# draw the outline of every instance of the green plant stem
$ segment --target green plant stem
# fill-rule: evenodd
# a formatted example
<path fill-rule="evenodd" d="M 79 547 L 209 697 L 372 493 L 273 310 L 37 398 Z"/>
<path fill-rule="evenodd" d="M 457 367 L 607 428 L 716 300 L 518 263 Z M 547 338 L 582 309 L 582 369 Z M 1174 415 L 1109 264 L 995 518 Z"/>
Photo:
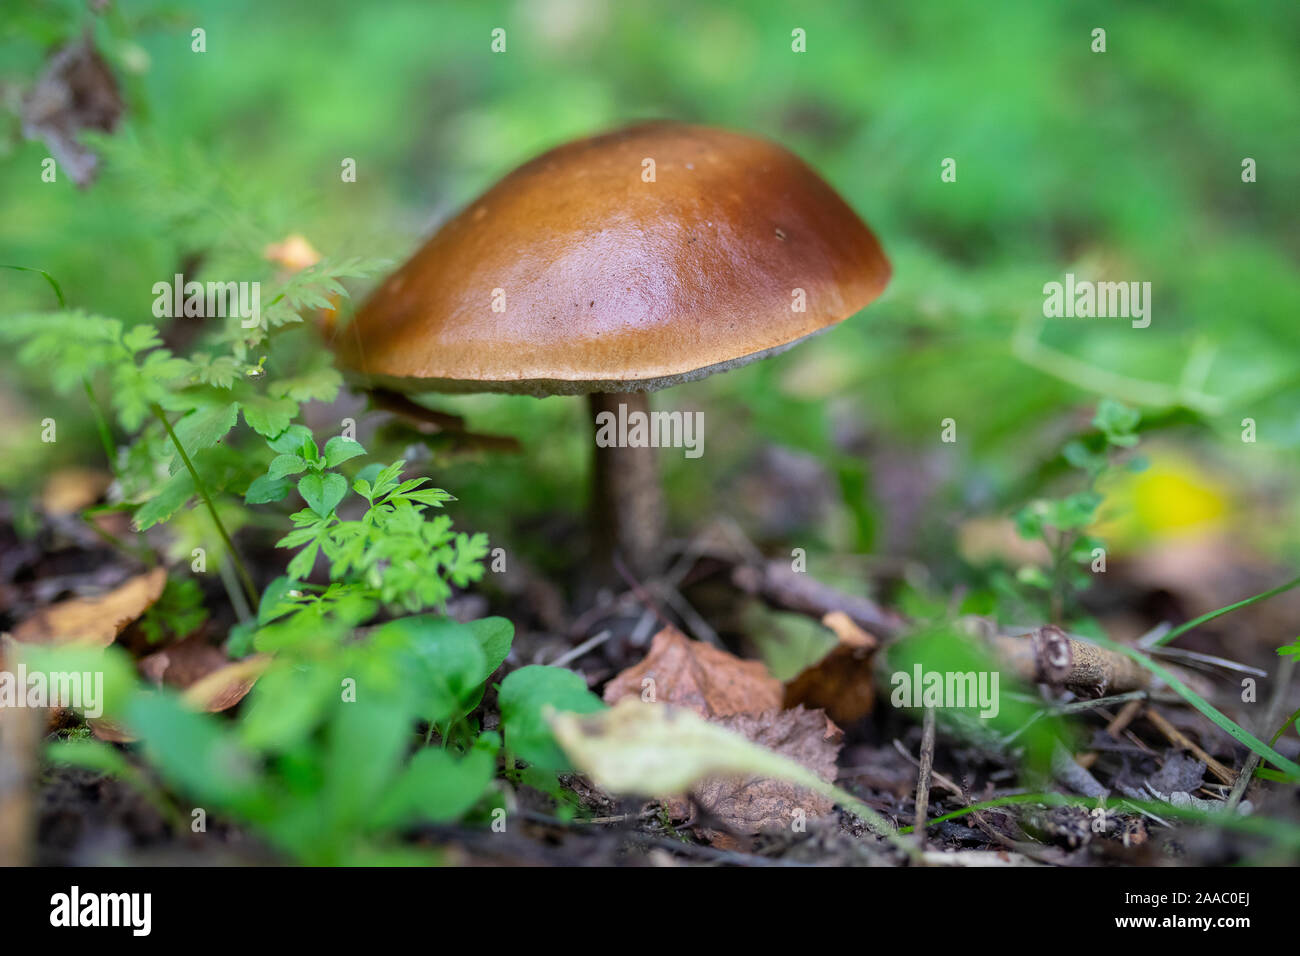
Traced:
<path fill-rule="evenodd" d="M 1167 644 L 1183 634 L 1207 622 L 1230 612 L 1264 600 L 1300 586 L 1300 577 L 1296 577 L 1290 581 L 1274 588 L 1243 600 L 1206 613 L 1173 629 L 1158 640 L 1154 642 L 1152 646 L 1161 646 Z"/>
<path fill-rule="evenodd" d="M 253 608 L 260 606 L 260 598 L 251 576 L 235 548 L 231 539 L 222 522 L 206 487 L 174 431 L 162 408 L 155 402 L 152 407 L 155 416 L 159 419 L 187 469 L 190 473 L 195 485 L 234 564 Z"/>
<path fill-rule="evenodd" d="M 1287 729 L 1290 726 L 1300 719 L 1300 709 L 1298 709 L 1288 717 L 1273 735 L 1269 742 L 1271 746 L 1276 745 L 1277 741 Z"/>
<path fill-rule="evenodd" d="M 153 567 L 158 563 L 155 555 L 151 549 L 135 547 L 98 525 L 95 520 L 97 512 L 92 510 L 82 511 L 80 518 L 92 533 L 111 546 L 118 549 L 149 567 Z"/>
<path fill-rule="evenodd" d="M 1052 623 L 1062 627 L 1064 620 L 1066 599 L 1065 564 L 1068 553 L 1068 548 L 1065 543 L 1066 532 L 1058 529 L 1055 542 L 1050 546 L 1052 558 L 1052 587 L 1049 598 Z"/>
<path fill-rule="evenodd" d="M 89 378 L 82 378 L 83 385 L 96 420 L 97 429 L 101 443 L 104 449 L 108 466 L 111 472 L 115 478 L 119 477 L 117 466 L 115 450 L 108 421 L 91 385 Z"/>

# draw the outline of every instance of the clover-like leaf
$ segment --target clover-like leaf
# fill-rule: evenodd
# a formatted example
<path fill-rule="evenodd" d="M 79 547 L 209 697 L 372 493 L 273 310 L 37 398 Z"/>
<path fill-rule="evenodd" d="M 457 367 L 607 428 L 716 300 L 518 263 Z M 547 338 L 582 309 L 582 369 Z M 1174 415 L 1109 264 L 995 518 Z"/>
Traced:
<path fill-rule="evenodd" d="M 318 516 L 325 517 L 332 513 L 347 492 L 347 483 L 344 477 L 336 473 L 326 473 L 322 474 L 308 474 L 298 481 L 298 491 L 308 505 Z"/>

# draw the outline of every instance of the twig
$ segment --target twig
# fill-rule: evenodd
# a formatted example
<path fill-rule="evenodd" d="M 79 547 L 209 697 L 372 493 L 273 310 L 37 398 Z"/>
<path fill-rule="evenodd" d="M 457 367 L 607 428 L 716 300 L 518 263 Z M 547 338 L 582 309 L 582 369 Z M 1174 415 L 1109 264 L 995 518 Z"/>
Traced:
<path fill-rule="evenodd" d="M 978 828 L 993 842 L 1030 858 L 1048 862 L 1033 843 L 1015 839 L 995 829 L 982 810 L 972 810 L 971 815 Z M 932 769 L 932 780 L 952 793 L 963 805 L 969 807 L 974 803 L 967 791 L 941 773 Z M 894 747 L 906 760 L 919 769 L 921 765 L 919 761 L 909 753 L 896 738 L 893 742 Z M 936 851 L 925 851 L 920 858 L 928 864 Z M 1013 820 L 1017 830 L 1023 836 L 1023 832 Z M 928 824 L 916 830 L 928 829 Z"/>
<path fill-rule="evenodd" d="M 26 864 L 31 847 L 32 831 L 31 821 L 33 808 L 32 787 L 41 729 L 47 713 L 44 709 L 0 705 L 0 866 L 20 866 Z M 4 666 L 4 658 L 0 653 L 0 667 Z"/>
<path fill-rule="evenodd" d="M 918 850 L 925 853 L 926 829 L 926 821 L 928 810 L 929 794 L 935 743 L 935 708 L 926 707 L 923 720 L 923 731 L 915 803 L 915 827 Z"/>
<path fill-rule="evenodd" d="M 1236 775 L 1183 733 L 1171 723 L 1153 706 L 1147 706 L 1145 713 L 1146 717 L 1168 740 L 1176 746 L 1190 751 L 1200 760 L 1204 762 L 1209 770 L 1225 784 L 1232 785 L 1236 782 Z"/>
<path fill-rule="evenodd" d="M 1052 710 L 1053 714 L 1059 716 L 1078 713 L 1126 702 L 1139 702 L 1148 699 L 1148 692 L 1140 690 L 1089 700 L 1076 701 L 1056 707 Z"/>
<path fill-rule="evenodd" d="M 776 607 L 810 615 L 820 620 L 829 612 L 840 611 L 848 615 L 857 625 L 883 639 L 895 637 L 904 628 L 902 619 L 885 611 L 868 598 L 843 592 L 829 586 L 804 573 L 795 572 L 785 561 L 770 561 L 760 566 L 740 564 L 733 568 L 731 577 L 733 584 L 747 593 L 760 597 Z"/>
<path fill-rule="evenodd" d="M 613 630 L 605 629 L 593 637 L 566 652 L 555 660 L 551 662 L 549 666 L 564 667 L 604 643 L 613 635 Z"/>
<path fill-rule="evenodd" d="M 1058 739 L 1054 744 L 1050 762 L 1053 776 L 1059 781 L 1076 792 L 1090 798 L 1103 798 L 1109 793 L 1088 770 L 1078 764 L 1071 754 Z"/>
<path fill-rule="evenodd" d="M 1295 669 L 1296 661 L 1295 657 L 1286 657 L 1278 667 L 1277 680 L 1264 721 L 1263 733 L 1267 733 L 1269 729 L 1277 723 L 1280 717 L 1286 692 Z M 1228 810 L 1235 811 L 1240 803 L 1262 760 L 1259 754 L 1252 750 L 1240 773 L 1228 799 Z M 1277 742 L 1275 737 L 1269 744 Z"/>
<path fill-rule="evenodd" d="M 697 639 L 725 649 L 725 645 L 716 632 L 681 594 L 676 588 L 664 582 L 658 589 L 664 599 L 680 616 L 692 635 Z"/>
<path fill-rule="evenodd" d="M 1125 731 L 1132 722 L 1140 713 L 1143 708 L 1142 698 L 1138 698 L 1128 702 L 1107 725 L 1106 732 L 1115 739 L 1119 740 L 1119 734 Z"/>
<path fill-rule="evenodd" d="M 1235 674 L 1239 673 L 1260 677 L 1267 677 L 1267 672 L 1259 668 L 1216 656 L 1177 648 L 1155 645 L 1148 650 L 1151 655 L 1178 661 L 1188 666 L 1197 666 L 1203 669 L 1220 669 Z"/>
<path fill-rule="evenodd" d="M 662 612 L 653 598 L 627 568 L 617 553 L 613 553 L 612 558 L 613 567 L 625 581 L 646 610 L 654 615 L 663 627 L 675 627 Z"/>
<path fill-rule="evenodd" d="M 1066 687 L 1079 693 L 1102 696 L 1149 689 L 1153 680 L 1151 673 L 1129 657 L 1070 637 L 1058 627 L 1047 625 L 1030 634 L 1019 636 L 994 636 L 990 641 L 1002 660 L 1024 681 Z"/>

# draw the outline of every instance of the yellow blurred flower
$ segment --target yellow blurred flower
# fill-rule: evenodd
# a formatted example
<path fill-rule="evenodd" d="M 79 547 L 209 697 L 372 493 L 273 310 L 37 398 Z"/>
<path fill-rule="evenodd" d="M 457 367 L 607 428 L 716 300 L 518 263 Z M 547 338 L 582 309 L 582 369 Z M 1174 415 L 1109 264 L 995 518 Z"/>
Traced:
<path fill-rule="evenodd" d="M 1233 508 L 1230 494 L 1221 482 L 1191 458 L 1174 450 L 1155 448 L 1147 452 L 1149 467 L 1140 472 L 1125 472 L 1104 483 L 1100 489 L 1107 494 L 1100 520 L 1092 530 L 1110 542 L 1113 548 L 1122 550 L 1192 533 L 1200 533 L 1221 526 Z"/>

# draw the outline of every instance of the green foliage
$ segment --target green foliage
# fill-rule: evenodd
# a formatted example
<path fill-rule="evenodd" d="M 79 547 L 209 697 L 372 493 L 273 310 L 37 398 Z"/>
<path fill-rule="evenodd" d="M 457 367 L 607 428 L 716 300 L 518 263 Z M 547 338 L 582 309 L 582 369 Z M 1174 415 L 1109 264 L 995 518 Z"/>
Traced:
<path fill-rule="evenodd" d="M 1104 541 L 1086 530 L 1097 522 L 1104 495 L 1097 489 L 1107 476 L 1119 467 L 1138 471 L 1146 466 L 1141 459 L 1131 459 L 1121 466 L 1112 459 L 1114 451 L 1129 449 L 1137 444 L 1140 413 L 1110 399 L 1100 402 L 1092 422 L 1097 431 L 1068 442 L 1062 452 L 1063 459 L 1081 474 L 1087 487 L 1058 497 L 1036 499 L 1015 513 L 1014 520 L 1019 535 L 1026 540 L 1043 542 L 1051 556 L 1047 570 L 1030 564 L 1018 569 L 1017 580 L 1020 584 L 1047 597 L 1051 619 L 1060 624 L 1069 612 L 1076 593 L 1087 588 L 1091 582 L 1090 568 L 1099 553 L 1104 554 Z"/>
<path fill-rule="evenodd" d="M 605 705 L 587 689 L 585 681 L 577 674 L 564 668 L 530 665 L 512 672 L 502 683 L 499 696 L 506 746 L 509 753 L 545 770 L 569 770 L 569 761 L 556 743 L 545 715 L 547 708 L 576 713 L 590 713 L 604 709 Z"/>
<path fill-rule="evenodd" d="M 194 578 L 174 578 L 169 578 L 158 601 L 151 606 L 138 624 L 150 643 L 156 644 L 169 637 L 180 639 L 190 635 L 205 623 L 209 614 L 203 603 L 203 591 Z"/>
<path fill-rule="evenodd" d="M 1262 453 L 1300 446 L 1294 308 L 1300 290 L 1290 248 L 1300 197 L 1293 156 L 1296 7 L 1279 3 L 1251 18 L 1221 0 L 1170 17 L 1156 6 L 1126 5 L 1109 11 L 1112 47 L 1103 58 L 1087 52 L 1088 23 L 1074 7 L 1019 0 L 989 11 L 958 2 L 870 7 L 839 0 L 806 11 L 813 56 L 790 56 L 788 4 L 677 3 L 671 39 L 643 28 L 665 11 L 647 0 L 614 5 L 511 52 L 510 69 L 482 74 L 483 51 L 459 38 L 486 35 L 510 4 L 334 6 L 328 16 L 302 19 L 239 0 L 204 11 L 211 35 L 232 35 L 253 17 L 261 25 L 220 54 L 221 83 L 196 63 L 166 6 L 145 0 L 100 17 L 70 2 L 13 11 L 0 38 L 6 85 L 27 89 L 49 50 L 90 28 L 129 103 L 113 136 L 82 135 L 105 161 L 92 192 L 56 185 L 4 191 L 0 262 L 25 262 L 73 305 L 40 315 L 51 288 L 26 280 L 0 285 L 0 340 L 17 343 L 5 381 L 43 413 L 52 390 L 105 408 L 114 491 L 141 531 L 209 523 L 185 511 L 205 495 L 234 528 L 268 526 L 286 550 L 285 573 L 265 586 L 255 617 L 231 633 L 232 654 L 259 648 L 280 654 L 235 724 L 205 716 L 238 746 L 194 742 L 251 759 L 273 798 L 303 814 L 263 814 L 289 847 L 308 847 L 313 795 L 329 774 L 325 746 L 370 726 L 396 740 L 391 714 L 334 730 L 329 714 L 354 631 L 389 614 L 437 609 L 451 588 L 476 581 L 483 538 L 453 532 L 433 488 L 402 488 L 400 447 L 367 442 L 382 463 L 354 472 L 352 458 L 306 446 L 300 406 L 335 397 L 342 381 L 310 328 L 310 310 L 343 305 L 345 279 L 378 274 L 369 254 L 408 254 L 434 207 L 459 207 L 495 176 L 546 147 L 644 113 L 647 87 L 665 115 L 757 131 L 801 153 L 873 224 L 895 267 L 888 294 L 867 313 L 781 357 L 682 387 L 681 400 L 740 411 L 713 432 L 708 470 L 663 462 L 683 525 L 712 509 L 712 482 L 747 469 L 763 442 L 814 455 L 831 477 L 831 501 L 814 529 L 840 550 L 873 551 L 885 528 L 892 452 L 963 408 L 961 454 L 998 502 L 1037 499 L 1017 516 L 1022 532 L 1053 552 L 1048 570 L 1026 569 L 1002 591 L 971 591 L 962 608 L 993 612 L 1009 591 L 1060 619 L 1075 612 L 1106 476 L 1137 439 L 1137 412 L 1104 401 L 1090 433 L 1063 449 L 1078 481 L 1058 496 L 1010 492 L 1027 440 L 1079 401 L 1110 393 L 1144 408 L 1144 429 L 1165 416 L 1223 432 L 1234 455 L 1244 414 L 1261 425 L 1244 474 L 1264 476 L 1294 498 L 1294 467 Z M 473 528 L 575 505 L 584 456 L 578 403 L 479 395 L 454 399 L 490 429 L 549 436 L 522 456 L 484 468 L 439 461 L 438 484 L 476 490 L 457 516 Z M 415 779 L 446 778 L 478 752 L 467 716 L 478 659 L 463 638 L 446 636 L 410 719 L 440 718 L 449 753 L 426 747 L 406 764 Z M 1153 325 L 1037 321 L 1041 284 L 1068 271 L 1098 279 L 1152 279 L 1158 302 Z M 145 290 L 183 265 L 189 279 L 264 279 L 259 323 L 148 320 Z M 537 716 L 547 701 L 527 685 L 551 681 L 550 694 L 591 705 L 570 677 L 507 678 L 505 737 L 521 758 L 557 763 Z M 402 765 L 384 744 L 357 792 L 331 782 L 332 835 L 360 828 L 359 798 L 401 792 Z M 274 277 L 264 246 L 299 230 L 337 254 L 289 277 Z M 170 588 L 145 624 L 152 640 L 181 632 L 202 608 Z M 367 142 L 373 175 L 338 189 L 337 143 Z M 14 140 L 2 161 L 20 181 L 47 155 L 45 144 Z M 948 597 L 906 591 L 903 609 L 936 620 L 951 610 Z M 477 623 L 482 670 L 503 657 L 501 625 Z M 43 473 L 15 454 L 0 462 L 5 479 L 28 486 Z M 932 566 L 951 549 L 922 532 L 911 551 Z M 427 114 L 429 89 L 449 121 L 437 136 L 411 117 Z M 396 797 L 364 825 L 391 827 L 410 800 Z M 392 841 L 337 839 L 356 860 Z M 961 178 L 942 184 L 933 163 L 953 152 Z M 1010 37 L 1036 57 L 986 57 Z M 1259 182 L 1238 181 L 1245 154 L 1260 158 Z M 360 66 L 343 77 L 330 67 L 344 47 Z M 865 57 L 890 84 L 859 83 Z M 194 470 L 153 413 L 163 410 Z M 565 558 L 544 540 L 537 558 Z M 294 494 L 296 516 L 275 507 Z"/>
<path fill-rule="evenodd" d="M 235 722 L 193 711 L 172 694 L 129 682 L 117 684 L 114 712 L 141 741 L 142 754 L 170 789 L 210 813 L 235 819 L 298 862 L 321 865 L 360 862 L 370 854 L 395 847 L 400 836 L 414 825 L 458 820 L 490 809 L 501 741 L 495 732 L 479 732 L 464 719 L 480 702 L 487 679 L 507 655 L 514 630 L 507 620 L 495 618 L 464 624 L 433 615 L 400 619 L 376 629 L 361 641 L 300 647 L 278 658 L 255 686 L 246 706 Z M 84 740 L 51 745 L 52 758 L 141 782 L 133 764 L 106 743 Z M 441 746 L 431 746 L 415 732 L 424 721 L 441 724 Z"/>
<path fill-rule="evenodd" d="M 292 477 L 297 475 L 296 490 L 308 507 L 289 516 L 295 528 L 276 543 L 278 547 L 299 549 L 287 566 L 288 577 L 298 589 L 324 555 L 332 584 L 331 601 L 360 598 L 411 612 L 443 604 L 451 594 L 451 586 L 464 587 L 483 576 L 481 560 L 487 553 L 487 535 L 452 532 L 451 519 L 444 515 L 429 517 L 427 509 L 439 509 L 454 497 L 442 490 L 425 486 L 428 478 L 399 479 L 405 462 L 365 467 L 355 479 L 351 488 L 368 506 L 359 519 L 344 519 L 338 512 L 349 490 L 347 479 L 334 468 L 365 453 L 360 443 L 339 436 L 329 439 L 322 454 L 308 430 L 295 425 L 267 444 L 278 454 L 271 460 L 266 473 L 251 482 L 245 501 L 257 503 L 284 499 L 290 492 Z"/>
<path fill-rule="evenodd" d="M 236 317 L 205 321 L 198 335 L 146 321 L 135 325 L 79 309 L 20 315 L 0 325 L 0 337 L 18 344 L 17 359 L 62 395 L 82 389 L 104 422 L 103 440 L 122 500 L 141 533 L 174 521 L 198 498 L 246 579 L 226 526 L 282 526 L 272 540 L 288 552 L 283 573 L 258 594 L 247 586 L 257 614 L 233 628 L 227 647 L 237 657 L 258 649 L 276 655 L 235 719 L 196 712 L 171 693 L 141 684 L 122 654 L 113 654 L 111 715 L 136 734 L 147 771 L 109 744 L 84 738 L 51 747 L 52 759 L 118 775 L 140 789 L 180 827 L 188 824 L 168 794 L 239 822 L 298 862 L 364 862 L 400 851 L 402 835 L 414 825 L 480 816 L 491 805 L 502 739 L 475 720 L 488 680 L 508 656 L 514 627 L 500 617 L 464 624 L 427 612 L 482 577 L 487 535 L 457 532 L 444 508 L 455 497 L 419 476 L 403 478 L 404 461 L 358 466 L 365 449 L 351 438 L 332 436 L 321 448 L 300 419 L 304 402 L 334 400 L 342 382 L 325 349 L 296 330 L 309 310 L 337 307 L 347 293 L 339 280 L 373 273 L 379 263 L 350 258 L 316 265 L 275 281 L 257 322 L 246 329 Z M 203 591 L 192 577 L 174 577 L 140 624 L 150 643 L 187 636 L 208 620 Z M 159 188 L 176 198 L 176 226 L 198 236 L 220 190 L 202 175 L 187 182 L 160 175 Z M 549 697 L 535 689 L 528 706 L 588 704 L 567 684 Z M 530 782 L 558 794 L 556 773 L 534 766 Z M 108 150 L 147 169 L 150 160 L 119 144 Z M 224 236 L 206 239 L 218 261 L 232 254 Z M 192 341 L 186 356 L 163 343 Z M 276 506 L 292 496 L 302 504 L 292 512 Z M 394 613 L 409 615 L 359 630 Z"/>

